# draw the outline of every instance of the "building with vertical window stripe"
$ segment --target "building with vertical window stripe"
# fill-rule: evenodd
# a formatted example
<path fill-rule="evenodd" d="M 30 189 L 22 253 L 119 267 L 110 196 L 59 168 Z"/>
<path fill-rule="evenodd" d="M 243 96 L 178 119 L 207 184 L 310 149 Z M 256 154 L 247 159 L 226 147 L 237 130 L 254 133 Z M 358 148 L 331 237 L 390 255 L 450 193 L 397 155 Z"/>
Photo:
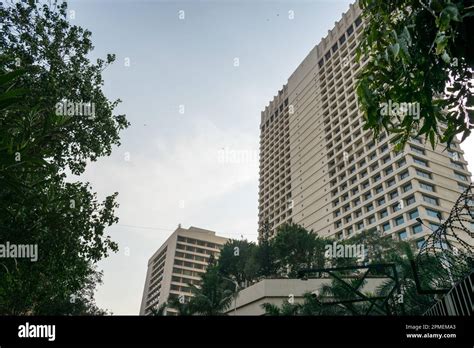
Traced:
<path fill-rule="evenodd" d="M 323 237 L 347 238 L 364 230 L 375 228 L 402 240 L 412 239 L 420 246 L 431 229 L 436 229 L 441 219 L 446 218 L 460 194 L 471 182 L 471 176 L 458 141 L 454 142 L 449 150 L 439 143 L 434 150 L 422 139 L 412 139 L 401 154 L 393 152 L 388 136 L 383 134 L 375 142 L 371 133 L 363 129 L 364 120 L 358 106 L 355 88 L 357 76 L 364 64 L 355 60 L 356 49 L 364 27 L 360 9 L 356 2 L 349 9 L 321 41 L 311 51 L 261 114 L 260 132 L 259 237 L 272 237 L 280 224 L 291 222 L 299 224 Z M 417 217 L 424 221 L 424 226 L 416 221 Z"/>
<path fill-rule="evenodd" d="M 140 315 L 148 315 L 152 309 L 158 307 L 167 301 L 169 297 L 174 297 L 183 296 L 182 298 L 187 301 L 192 296 L 189 284 L 199 285 L 201 276 L 205 271 L 211 255 L 216 259 L 223 245 L 227 242 L 227 238 L 217 236 L 215 232 L 199 228 L 193 227 L 186 229 L 179 226 L 174 232 L 166 241 L 153 255 L 149 260 L 142 300 L 140 311 Z M 175 315 L 176 311 L 174 309 L 166 308 L 166 315 Z"/>

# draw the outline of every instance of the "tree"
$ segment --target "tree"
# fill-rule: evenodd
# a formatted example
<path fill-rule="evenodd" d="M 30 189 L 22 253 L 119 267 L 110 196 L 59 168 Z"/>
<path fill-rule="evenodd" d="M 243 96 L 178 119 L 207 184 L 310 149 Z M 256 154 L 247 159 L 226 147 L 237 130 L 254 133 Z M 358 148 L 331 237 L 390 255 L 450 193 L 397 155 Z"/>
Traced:
<path fill-rule="evenodd" d="M 383 263 L 391 263 L 395 264 L 401 292 L 390 293 L 396 285 L 395 280 L 387 277 L 384 270 L 376 270 L 370 273 L 374 276 L 386 277 L 386 281 L 377 287 L 373 293 L 361 292 L 369 298 L 378 297 L 388 297 L 388 306 L 390 313 L 413 315 L 421 315 L 435 303 L 436 299 L 434 295 L 419 294 L 417 290 L 414 276 L 410 261 L 414 259 L 415 246 L 413 242 L 397 241 L 388 236 L 384 236 L 380 231 L 373 229 L 361 233 L 343 242 L 350 244 L 363 244 L 366 251 L 366 258 L 362 263 L 366 264 Z M 350 302 L 350 301 L 362 299 L 346 285 L 336 279 L 332 279 L 329 284 L 325 284 L 319 289 L 315 289 L 318 293 L 308 293 L 303 296 L 303 302 L 289 306 L 288 301 L 283 301 L 281 308 L 270 303 L 263 306 L 267 315 L 364 315 L 371 304 L 367 301 Z M 419 276 L 422 289 L 439 288 L 449 288 L 450 284 L 446 283 L 445 270 L 441 260 L 435 257 L 425 257 L 423 271 Z M 362 288 L 358 286 L 363 273 L 354 270 L 334 272 L 354 287 Z M 370 315 L 383 315 L 387 312 L 372 308 Z M 348 266 L 348 264 L 336 262 L 333 266 Z M 352 259 L 354 265 L 361 264 Z M 343 302 L 335 304 L 333 302 Z"/>
<path fill-rule="evenodd" d="M 252 242 L 248 242 L 247 240 L 230 240 L 222 247 L 217 264 L 219 271 L 223 276 L 228 277 L 234 280 L 239 284 L 243 284 L 245 282 L 252 281 L 255 277 L 257 270 L 252 261 L 252 256 L 257 248 L 256 244 Z"/>
<path fill-rule="evenodd" d="M 277 274 L 277 270 L 278 266 L 276 260 L 275 251 L 271 244 L 272 243 L 265 239 L 259 242 L 258 247 L 254 251 L 250 258 L 249 263 L 255 265 L 256 270 L 254 273 L 257 278 L 262 278 L 275 277 Z"/>
<path fill-rule="evenodd" d="M 283 301 L 283 302 L 280 308 L 279 306 L 269 303 L 264 303 L 260 306 L 265 310 L 265 315 L 270 316 L 293 316 L 298 315 L 300 309 L 300 305 L 296 304 L 292 304 L 287 301 Z"/>
<path fill-rule="evenodd" d="M 434 148 L 437 141 L 450 144 L 456 135 L 462 133 L 462 140 L 469 136 L 474 125 L 474 105 L 473 86 L 474 49 L 471 43 L 474 32 L 474 0 L 397 0 L 391 1 L 361 0 L 362 15 L 366 24 L 358 50 L 358 58 L 367 62 L 358 78 L 357 87 L 358 100 L 365 117 L 365 129 L 371 129 L 376 137 L 384 130 L 395 135 L 392 140 L 396 145 L 396 150 L 403 150 L 404 144 L 412 137 L 424 136 Z M 389 103 L 400 103 L 398 111 L 386 113 L 381 112 L 381 107 Z M 419 112 L 410 112 L 406 107 L 411 104 L 417 108 Z"/>
<path fill-rule="evenodd" d="M 106 228 L 119 220 L 113 215 L 117 206 L 115 192 L 100 203 L 88 183 L 66 183 L 66 169 L 77 175 L 83 173 L 87 161 L 109 154 L 113 145 L 119 145 L 119 132 L 129 125 L 124 115 L 113 115 L 113 110 L 119 101 L 111 102 L 102 93 L 102 70 L 115 59 L 110 54 L 105 61 L 99 60 L 94 65 L 87 57 L 92 48 L 90 32 L 67 22 L 67 7 L 65 3 L 40 6 L 34 0 L 7 5 L 0 3 L 0 15 L 3 25 L 0 37 L 0 192 L 0 243 L 38 245 L 38 258 L 36 262 L 26 259 L 3 258 L 0 267 L 0 314 L 106 314 L 93 303 L 94 287 L 101 282 L 101 274 L 94 265 L 112 251 L 117 251 L 117 245 L 105 233 Z M 66 102 L 94 105 L 94 118 L 73 114 L 58 114 L 57 103 Z"/>
<path fill-rule="evenodd" d="M 231 304 L 233 298 L 234 292 L 227 288 L 226 282 L 220 274 L 218 267 L 214 265 L 210 265 L 202 276 L 202 278 L 200 286 L 190 285 L 193 295 L 193 296 L 189 302 L 190 312 L 200 315 L 209 316 L 222 315 Z"/>
<path fill-rule="evenodd" d="M 186 302 L 184 297 L 174 296 L 170 296 L 170 297 L 167 302 L 167 307 L 174 309 L 177 311 L 177 315 L 182 316 L 189 316 L 194 314 L 193 308 L 192 307 L 189 302 Z"/>
<path fill-rule="evenodd" d="M 274 251 L 275 256 L 280 274 L 286 273 L 288 268 L 288 277 L 296 277 L 299 269 L 313 266 L 316 267 L 324 267 L 324 251 L 327 241 L 315 235 L 312 231 L 308 231 L 301 226 L 294 224 L 284 224 L 279 229 L 275 237 L 271 241 L 271 247 Z"/>

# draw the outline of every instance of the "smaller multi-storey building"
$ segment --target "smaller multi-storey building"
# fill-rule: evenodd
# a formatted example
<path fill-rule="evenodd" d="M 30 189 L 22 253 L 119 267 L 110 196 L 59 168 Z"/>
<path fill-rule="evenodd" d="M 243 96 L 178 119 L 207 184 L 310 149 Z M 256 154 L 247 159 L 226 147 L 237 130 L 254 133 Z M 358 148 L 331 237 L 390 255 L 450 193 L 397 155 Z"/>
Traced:
<path fill-rule="evenodd" d="M 150 314 L 151 310 L 158 307 L 167 302 L 169 298 L 183 296 L 187 302 L 192 296 L 190 285 L 188 284 L 199 285 L 201 279 L 201 275 L 205 272 L 211 256 L 217 258 L 221 248 L 226 243 L 228 239 L 223 237 L 217 236 L 215 232 L 199 228 L 193 227 L 186 229 L 179 226 L 174 232 L 166 241 L 153 255 L 149 260 L 145 284 L 140 311 L 140 315 L 146 315 Z M 165 315 L 176 315 L 176 310 L 167 307 Z"/>

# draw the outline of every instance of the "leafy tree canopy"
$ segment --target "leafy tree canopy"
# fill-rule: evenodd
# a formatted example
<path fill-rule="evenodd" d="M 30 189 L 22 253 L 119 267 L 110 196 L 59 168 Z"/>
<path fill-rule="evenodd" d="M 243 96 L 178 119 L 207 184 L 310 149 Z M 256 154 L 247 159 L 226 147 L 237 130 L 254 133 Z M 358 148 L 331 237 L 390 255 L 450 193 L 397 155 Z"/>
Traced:
<path fill-rule="evenodd" d="M 117 246 L 105 232 L 106 227 L 118 221 L 115 215 L 117 192 L 100 202 L 88 183 L 72 183 L 66 181 L 65 171 L 69 169 L 73 174 L 82 174 L 88 161 L 110 154 L 112 146 L 119 145 L 119 132 L 129 125 L 124 116 L 112 114 L 119 101 L 110 102 L 102 92 L 103 82 L 101 73 L 114 59 L 113 54 L 92 64 L 87 56 L 93 48 L 90 32 L 67 22 L 67 3 L 39 4 L 36 0 L 18 2 L 0 3 L 0 15 L 2 22 L 0 39 L 0 243 L 8 242 L 18 245 L 38 245 L 38 260 L 7 258 L 0 263 L 0 314 L 106 314 L 93 303 L 93 291 L 102 278 L 94 265 L 111 251 L 117 251 Z M 93 117 L 75 114 L 58 112 L 58 104 L 66 102 L 78 104 L 85 103 L 94 107 Z"/>
<path fill-rule="evenodd" d="M 473 108 L 474 104 L 473 89 L 474 48 L 471 41 L 474 36 L 474 0 L 396 0 L 390 1 L 368 0 L 359 0 L 366 26 L 358 50 L 359 59 L 366 62 L 358 79 L 357 88 L 358 99 L 365 116 L 365 128 L 373 130 L 375 138 L 383 130 L 395 134 L 392 140 L 396 145 L 397 150 L 402 150 L 405 143 L 411 137 L 424 136 L 434 147 L 437 142 L 450 144 L 457 134 L 462 134 L 462 140 L 469 136 L 474 125 Z M 415 106 L 419 103 L 419 112 L 410 112 L 408 108 L 400 108 L 398 112 L 388 114 L 381 112 L 381 106 L 389 103 L 409 103 Z"/>

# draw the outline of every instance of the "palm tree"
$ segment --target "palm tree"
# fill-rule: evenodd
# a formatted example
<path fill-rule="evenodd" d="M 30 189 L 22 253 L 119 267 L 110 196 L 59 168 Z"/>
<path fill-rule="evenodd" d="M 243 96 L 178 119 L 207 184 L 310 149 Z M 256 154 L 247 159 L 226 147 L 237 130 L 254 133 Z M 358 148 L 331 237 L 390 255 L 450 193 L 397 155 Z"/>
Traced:
<path fill-rule="evenodd" d="M 219 273 L 217 266 L 211 264 L 202 276 L 202 280 L 200 286 L 190 285 L 193 296 L 189 303 L 190 311 L 195 314 L 208 316 L 223 315 L 227 309 L 231 305 L 234 293 L 225 285 L 225 281 Z"/>
<path fill-rule="evenodd" d="M 270 316 L 294 316 L 299 314 L 300 306 L 299 304 L 291 304 L 287 301 L 284 301 L 281 307 L 278 307 L 277 305 L 269 303 L 264 303 L 260 306 L 265 310 L 265 315 Z"/>
<path fill-rule="evenodd" d="M 182 316 L 188 316 L 193 315 L 193 312 L 192 307 L 188 301 L 188 303 L 184 302 L 178 297 L 170 297 L 167 303 L 169 308 L 175 309 L 177 311 L 177 315 Z"/>
<path fill-rule="evenodd" d="M 408 315 L 421 315 L 435 303 L 436 299 L 434 295 L 425 295 L 419 294 L 416 287 L 415 278 L 411 264 L 411 260 L 415 258 L 411 244 L 404 242 L 400 242 L 397 247 L 391 250 L 387 255 L 387 260 L 396 264 L 397 271 L 403 298 L 403 311 Z M 429 289 L 440 285 L 438 280 L 443 279 L 443 274 L 445 270 L 437 258 L 428 256 L 424 259 L 423 268 L 423 272 L 419 275 L 420 279 L 420 284 L 423 289 Z M 394 284 L 394 279 L 389 279 L 376 289 L 376 293 L 381 296 L 387 295 Z M 401 313 L 402 302 L 389 301 L 393 313 Z M 449 284 L 442 285 L 449 287 Z"/>

